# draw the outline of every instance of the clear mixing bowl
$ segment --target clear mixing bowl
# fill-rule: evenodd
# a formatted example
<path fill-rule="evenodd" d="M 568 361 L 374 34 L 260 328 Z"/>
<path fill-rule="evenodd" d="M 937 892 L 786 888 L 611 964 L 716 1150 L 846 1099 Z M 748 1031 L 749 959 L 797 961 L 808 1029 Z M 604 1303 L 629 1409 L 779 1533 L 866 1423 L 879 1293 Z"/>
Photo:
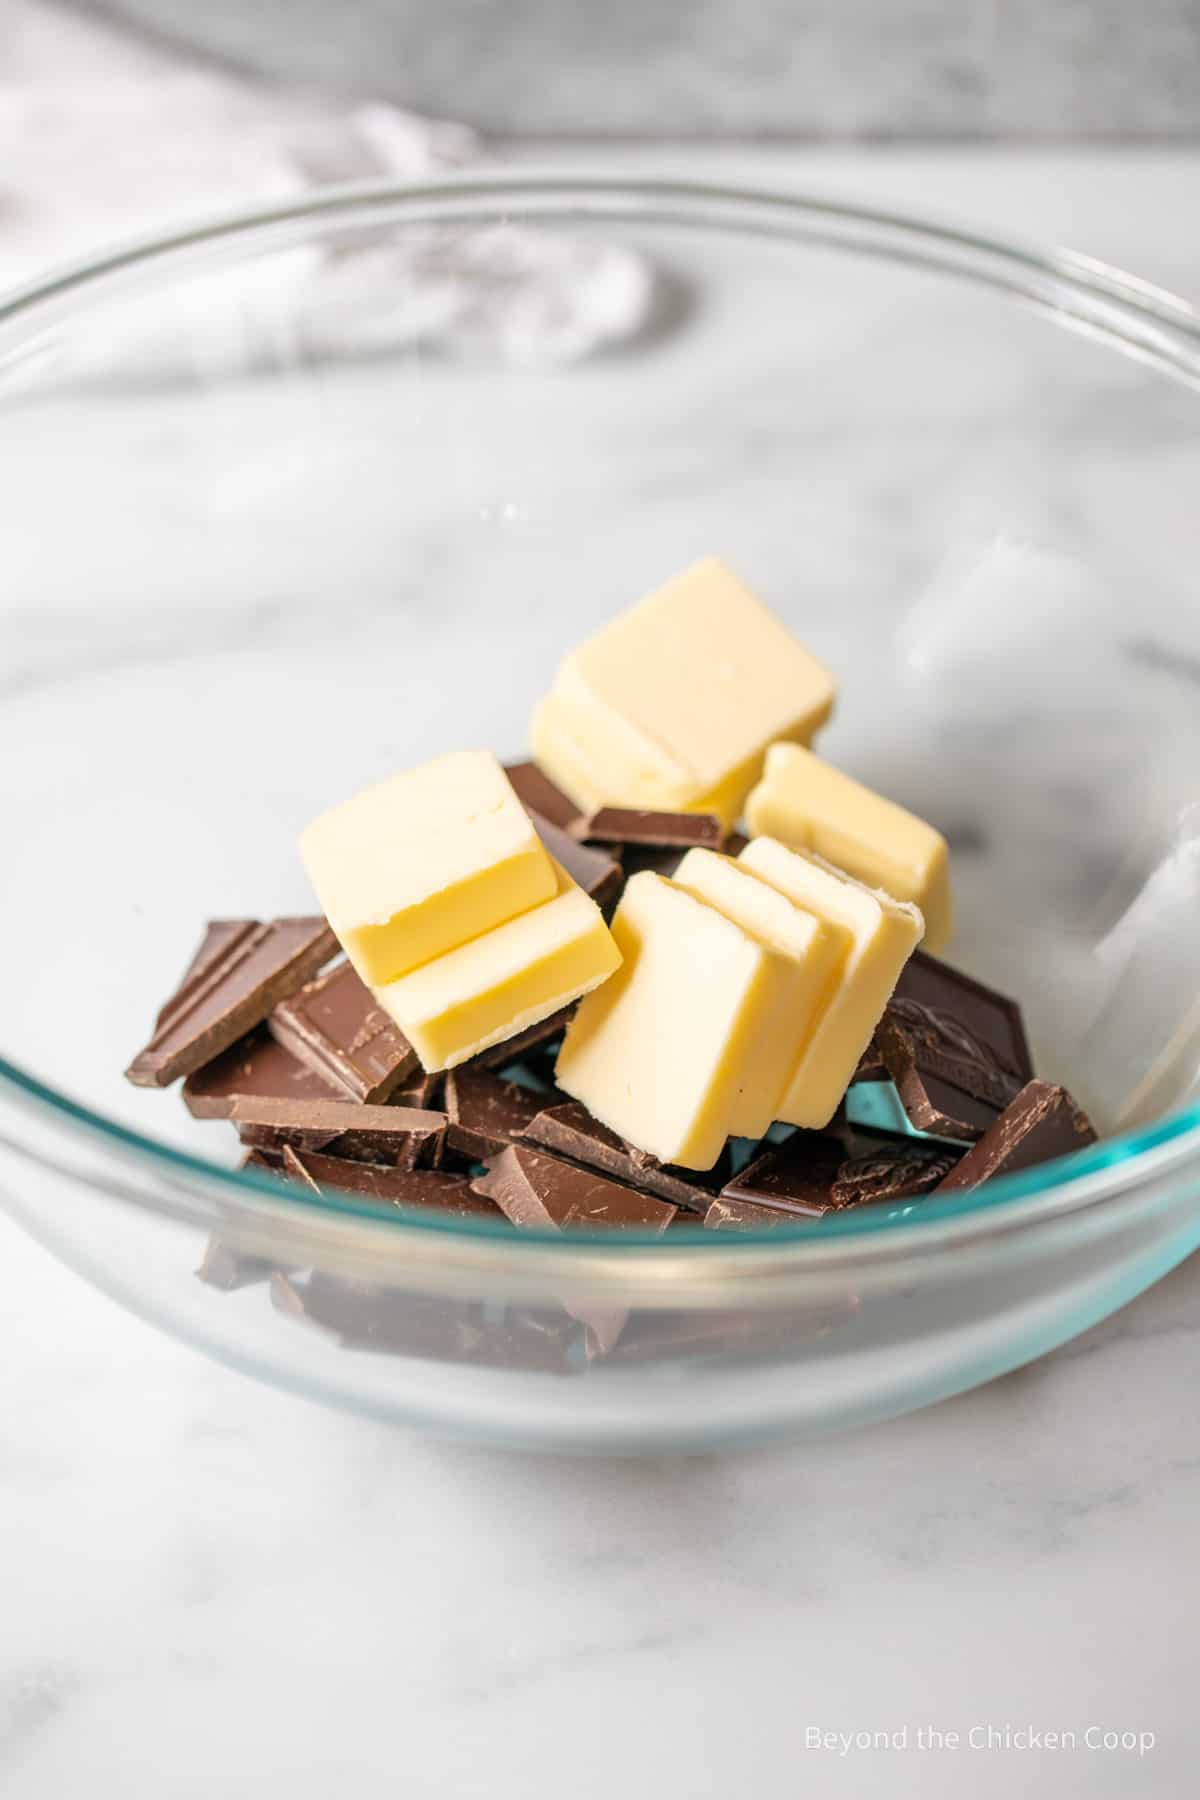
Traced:
<path fill-rule="evenodd" d="M 527 177 L 328 194 L 102 259 L 0 306 L 0 723 L 4 957 L 0 1035 L 0 1196 L 14 1217 L 68 1263 L 150 1321 L 251 1373 L 336 1404 L 482 1441 L 576 1449 L 685 1445 L 817 1432 L 909 1409 L 1007 1370 L 1086 1327 L 1162 1274 L 1200 1241 L 1200 614 L 1194 593 L 1200 561 L 1200 323 L 1189 307 L 1107 267 L 819 200 L 670 183 Z M 841 677 L 843 701 L 822 749 L 941 826 L 952 842 L 960 926 L 950 959 L 1022 998 L 1040 1071 L 1071 1086 L 1109 1134 L 1093 1151 L 970 1194 L 760 1236 L 674 1231 L 658 1242 L 551 1237 L 321 1201 L 237 1169 L 233 1132 L 189 1119 L 176 1095 L 133 1090 L 120 1074 L 208 917 L 311 911 L 293 840 L 308 816 L 376 776 L 453 746 L 521 753 L 528 710 L 566 646 L 649 586 L 708 551 L 729 559 Z M 211 1239 L 263 1278 L 227 1292 L 194 1274 Z M 546 302 L 520 285 L 544 251 L 583 282 Z M 643 269 L 653 271 L 655 305 L 625 341 L 611 320 L 637 311 Z M 310 1270 L 332 1300 L 318 1324 L 295 1309 Z M 464 330 L 445 329 L 482 265 L 487 276 Z"/>

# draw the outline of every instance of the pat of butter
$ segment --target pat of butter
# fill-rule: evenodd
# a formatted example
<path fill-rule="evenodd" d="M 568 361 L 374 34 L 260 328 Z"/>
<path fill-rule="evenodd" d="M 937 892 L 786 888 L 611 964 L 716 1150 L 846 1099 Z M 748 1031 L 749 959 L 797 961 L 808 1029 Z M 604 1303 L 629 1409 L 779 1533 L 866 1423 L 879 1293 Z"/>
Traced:
<path fill-rule="evenodd" d="M 794 849 L 808 849 L 861 882 L 920 908 L 924 917 L 926 949 L 936 954 L 949 942 L 953 924 L 948 848 L 944 838 L 930 825 L 826 763 L 805 748 L 792 743 L 774 743 L 767 752 L 764 775 L 746 802 L 746 817 L 752 834 L 775 837 Z"/>
<path fill-rule="evenodd" d="M 494 754 L 469 750 L 442 756 L 362 791 L 309 824 L 300 839 L 301 856 L 325 914 L 354 967 L 369 986 L 389 982 L 553 897 L 558 889 L 552 863 Z"/>
<path fill-rule="evenodd" d="M 555 1081 L 599 1120 L 638 1148 L 667 1162 L 698 1170 L 712 1167 L 723 1148 L 740 1096 L 765 1092 L 778 1078 L 778 1044 L 789 1028 L 789 961 L 677 884 L 646 870 L 630 879 L 611 925 L 623 962 L 617 973 L 583 1001 L 570 1024 L 557 1063 Z"/>
<path fill-rule="evenodd" d="M 759 1138 L 777 1118 L 797 1067 L 837 991 L 851 947 L 851 933 L 844 924 L 805 909 L 730 858 L 696 847 L 685 855 L 672 880 L 711 905 L 753 937 L 779 954 L 788 992 L 780 998 L 784 1022 L 773 1043 L 762 1046 L 765 1069 L 760 1085 L 742 1090 L 735 1099 L 729 1121 L 730 1135 Z"/>
<path fill-rule="evenodd" d="M 770 837 L 756 837 L 742 850 L 738 864 L 796 904 L 841 924 L 850 935 L 851 945 L 836 993 L 802 1053 L 778 1116 L 790 1124 L 819 1129 L 828 1124 L 843 1097 L 907 961 L 922 938 L 923 920 L 918 909 L 863 886 L 814 855 L 793 851 Z"/>
<path fill-rule="evenodd" d="M 377 1003 L 396 1021 L 428 1072 L 448 1068 L 532 1025 L 604 982 L 620 965 L 621 957 L 597 907 L 556 863 L 550 863 L 557 887 L 555 897 L 390 983 L 374 988 Z"/>
<path fill-rule="evenodd" d="M 550 693 L 535 710 L 530 735 L 535 758 L 578 805 L 589 811 L 608 805 L 714 812 L 731 826 L 761 771 L 766 746 L 775 738 L 807 742 L 832 711 L 835 691 L 831 675 L 723 563 L 711 557 L 684 571 L 573 650 L 560 666 Z"/>

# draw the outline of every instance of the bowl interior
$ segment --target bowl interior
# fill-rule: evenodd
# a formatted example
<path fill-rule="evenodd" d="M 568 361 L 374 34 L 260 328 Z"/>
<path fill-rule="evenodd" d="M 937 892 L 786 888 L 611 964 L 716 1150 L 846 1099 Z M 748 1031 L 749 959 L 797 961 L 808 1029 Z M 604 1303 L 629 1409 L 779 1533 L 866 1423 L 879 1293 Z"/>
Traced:
<path fill-rule="evenodd" d="M 727 558 L 840 676 L 842 699 L 822 752 L 935 822 L 951 840 L 960 926 L 950 959 L 1021 997 L 1040 1071 L 1067 1082 L 1109 1131 L 1138 1125 L 1181 1105 L 1200 1088 L 1200 651 L 1197 397 L 1185 384 L 1045 309 L 891 254 L 887 232 L 834 245 L 813 218 L 772 236 L 682 200 L 649 208 L 613 190 L 605 205 L 538 208 L 502 191 L 467 218 L 394 199 L 370 215 L 331 206 L 281 233 L 265 227 L 76 291 L 1 341 L 0 800 L 4 845 L 0 913 L 8 944 L 0 1050 L 50 1084 L 136 1130 L 232 1163 L 234 1136 L 193 1122 L 175 1099 L 129 1088 L 120 1075 L 208 917 L 311 910 L 293 840 L 309 816 L 364 783 L 441 750 L 481 744 L 520 754 L 529 710 L 566 648 L 648 587 L 709 551 Z M 628 331 L 580 356 L 571 308 L 628 304 L 603 284 L 638 271 L 614 246 L 643 257 L 653 291 Z M 466 329 L 450 335 L 428 295 L 485 263 L 490 283 Z M 519 329 L 488 319 L 503 278 Z"/>

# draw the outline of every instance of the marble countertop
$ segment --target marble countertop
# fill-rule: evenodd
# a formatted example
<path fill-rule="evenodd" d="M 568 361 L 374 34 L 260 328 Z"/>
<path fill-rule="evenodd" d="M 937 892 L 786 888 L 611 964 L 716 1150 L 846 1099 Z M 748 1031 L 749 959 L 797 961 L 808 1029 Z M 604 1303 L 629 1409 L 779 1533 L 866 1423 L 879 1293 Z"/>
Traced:
<path fill-rule="evenodd" d="M 783 1795 L 1180 1796 L 1191 1789 L 1198 1738 L 1193 1694 L 1200 1466 L 1200 1263 L 1193 1261 L 1084 1339 L 980 1392 L 852 1437 L 749 1454 L 576 1462 L 444 1448 L 260 1388 L 125 1317 L 4 1222 L 0 1229 L 0 1787 L 6 1800 L 54 1800 L 86 1789 L 140 1800 L 286 1792 L 290 1800 L 357 1794 L 444 1797 Z M 889 155 L 810 152 L 723 155 L 721 168 L 983 220 L 1023 236 L 1068 242 L 1191 295 L 1200 294 L 1200 249 L 1191 230 L 1200 154 L 988 152 Z M 697 151 L 655 152 L 655 167 L 712 167 Z"/>

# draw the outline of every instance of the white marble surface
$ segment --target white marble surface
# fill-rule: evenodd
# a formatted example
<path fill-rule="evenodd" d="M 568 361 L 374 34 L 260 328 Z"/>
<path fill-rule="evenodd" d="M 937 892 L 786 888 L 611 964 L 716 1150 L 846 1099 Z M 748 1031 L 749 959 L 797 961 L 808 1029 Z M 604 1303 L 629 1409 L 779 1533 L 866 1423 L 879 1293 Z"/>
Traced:
<path fill-rule="evenodd" d="M 127 1319 L 4 1224 L 0 1241 L 0 1790 L 7 1800 L 53 1800 L 82 1790 L 152 1800 L 270 1791 L 310 1800 L 333 1794 L 644 1797 L 721 1794 L 1183 1796 L 1194 1783 L 1199 1442 L 1194 1401 L 1200 1369 L 1200 1270 L 1194 1262 L 1084 1340 L 980 1393 L 854 1437 L 800 1449 L 641 1462 L 528 1459 L 439 1448 L 260 1389 Z M 1067 240 L 1192 294 L 1200 293 L 1200 252 L 1178 225 L 1193 208 L 1200 162 L 1188 157 L 1018 155 L 729 158 L 724 167 L 975 216 L 1034 237 Z M 972 1748 L 987 1729 L 1075 1733 L 1076 1748 Z M 908 1732 L 894 1747 L 809 1748 L 809 1732 Z M 1093 1731 L 1142 1734 L 1133 1750 L 1090 1748 Z M 962 1734 L 960 1749 L 919 1747 L 928 1730 Z"/>

